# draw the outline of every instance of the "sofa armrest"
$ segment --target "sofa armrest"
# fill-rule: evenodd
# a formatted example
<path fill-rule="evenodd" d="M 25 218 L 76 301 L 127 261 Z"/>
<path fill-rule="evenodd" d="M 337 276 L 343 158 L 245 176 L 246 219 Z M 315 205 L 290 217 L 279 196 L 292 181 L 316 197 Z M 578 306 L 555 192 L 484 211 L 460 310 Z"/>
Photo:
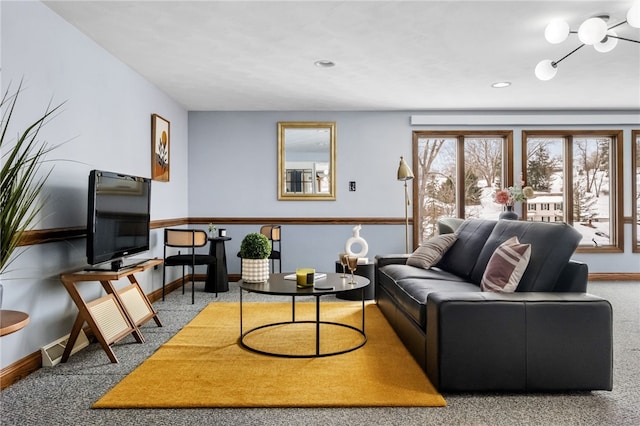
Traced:
<path fill-rule="evenodd" d="M 379 268 L 383 267 L 387 265 L 398 264 L 405 264 L 409 256 L 408 254 L 390 254 L 386 255 L 375 255 L 375 284 L 377 288 L 380 282 L 380 275 Z"/>
<path fill-rule="evenodd" d="M 387 265 L 394 264 L 405 264 L 407 260 L 410 255 L 408 254 L 390 254 L 386 255 L 379 255 L 375 256 L 376 269 Z"/>
<path fill-rule="evenodd" d="M 588 272 L 588 266 L 584 263 L 572 260 L 570 260 L 562 271 L 557 281 L 553 290 L 555 292 L 587 292 Z"/>
<path fill-rule="evenodd" d="M 610 390 L 612 386 L 612 308 L 607 300 L 585 293 L 517 293 L 507 294 L 480 292 L 476 293 L 443 293 L 430 293 L 427 300 L 426 359 L 427 374 L 434 385 L 441 391 L 533 391 Z"/>
<path fill-rule="evenodd" d="M 455 217 L 446 217 L 438 219 L 437 224 L 438 234 L 440 235 L 452 233 L 455 233 L 456 231 L 464 221 L 464 219 Z"/>

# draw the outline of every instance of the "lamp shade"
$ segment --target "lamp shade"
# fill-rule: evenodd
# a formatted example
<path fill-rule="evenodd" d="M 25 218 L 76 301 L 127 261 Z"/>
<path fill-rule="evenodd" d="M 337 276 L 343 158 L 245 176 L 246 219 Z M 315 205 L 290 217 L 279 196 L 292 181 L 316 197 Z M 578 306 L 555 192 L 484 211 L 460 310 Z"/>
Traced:
<path fill-rule="evenodd" d="M 626 16 L 627 20 L 627 23 L 631 26 L 635 28 L 640 28 L 640 1 L 636 1 L 636 3 L 629 10 Z"/>
<path fill-rule="evenodd" d="M 581 24 L 578 30 L 578 37 L 582 43 L 589 45 L 595 44 L 601 41 L 605 38 L 607 30 L 608 29 L 605 21 L 600 18 L 594 17 L 586 20 Z"/>
<path fill-rule="evenodd" d="M 551 60 L 546 59 L 541 61 L 537 64 L 535 70 L 535 74 L 538 79 L 545 81 L 552 79 L 556 75 L 557 71 L 557 65 Z"/>
<path fill-rule="evenodd" d="M 403 157 L 401 155 L 399 167 L 397 173 L 397 180 L 401 181 L 405 181 L 410 180 L 414 178 L 414 176 L 411 170 L 408 165 L 405 161 Z"/>
<path fill-rule="evenodd" d="M 553 44 L 557 44 L 562 42 L 566 40 L 570 32 L 569 24 L 565 20 L 557 19 L 550 22 L 547 26 L 545 30 L 545 37 L 548 42 Z"/>
<path fill-rule="evenodd" d="M 614 30 L 609 30 L 606 37 L 600 42 L 594 44 L 594 49 L 599 52 L 604 53 L 612 51 L 616 46 L 618 42 L 617 34 Z M 609 35 L 614 36 L 609 38 Z"/>

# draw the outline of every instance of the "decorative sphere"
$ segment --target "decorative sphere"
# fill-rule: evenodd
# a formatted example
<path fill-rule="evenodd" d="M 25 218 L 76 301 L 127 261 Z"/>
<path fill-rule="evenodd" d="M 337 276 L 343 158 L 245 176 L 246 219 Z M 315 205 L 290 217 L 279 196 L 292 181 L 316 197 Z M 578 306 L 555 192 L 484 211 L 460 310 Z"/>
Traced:
<path fill-rule="evenodd" d="M 555 19 L 549 23 L 545 29 L 545 37 L 548 42 L 553 44 L 557 44 L 562 42 L 567 39 L 570 32 L 569 24 L 565 21 L 560 19 Z"/>
<path fill-rule="evenodd" d="M 598 43 L 594 44 L 594 49 L 599 52 L 604 53 L 612 51 L 616 46 L 618 42 L 618 38 L 610 37 L 608 35 L 617 36 L 616 32 L 610 29 L 607 33 L 607 37 L 602 41 Z"/>
<path fill-rule="evenodd" d="M 608 29 L 605 21 L 600 18 L 593 17 L 586 20 L 581 24 L 578 30 L 578 37 L 582 43 L 589 45 L 595 44 L 601 41 L 605 38 L 607 30 Z"/>
<path fill-rule="evenodd" d="M 557 71 L 557 66 L 550 60 L 547 59 L 540 61 L 537 65 L 535 69 L 535 74 L 538 79 L 545 81 L 552 79 L 556 75 Z"/>
<path fill-rule="evenodd" d="M 640 28 L 640 2 L 636 2 L 629 10 L 626 16 L 627 23 L 631 26 L 635 28 Z"/>

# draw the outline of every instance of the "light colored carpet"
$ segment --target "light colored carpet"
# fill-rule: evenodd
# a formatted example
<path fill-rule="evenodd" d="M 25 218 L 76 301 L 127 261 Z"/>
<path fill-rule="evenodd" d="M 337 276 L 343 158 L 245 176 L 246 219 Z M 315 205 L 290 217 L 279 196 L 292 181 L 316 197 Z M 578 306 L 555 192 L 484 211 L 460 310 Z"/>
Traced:
<path fill-rule="evenodd" d="M 260 355 L 239 347 L 239 303 L 219 303 L 211 304 L 154 354 L 94 404 L 93 408 L 182 408 L 205 407 L 377 407 L 446 406 L 445 400 L 433 387 L 426 376 L 395 335 L 375 304 L 366 304 L 366 332 L 368 340 L 363 347 L 347 354 L 311 359 L 302 358 L 294 359 Z M 251 335 L 253 346 L 280 351 L 313 351 L 314 328 L 302 325 L 291 325 L 275 329 L 269 328 Z M 291 317 L 291 303 L 244 303 L 244 330 L 267 322 L 288 321 Z M 323 320 L 344 322 L 359 327 L 361 319 L 361 304 L 357 302 L 323 303 L 321 310 Z M 322 327 L 321 351 L 341 349 L 362 338 L 356 332 L 340 327 Z M 309 320 L 315 317 L 315 303 L 297 303 L 296 318 Z"/>

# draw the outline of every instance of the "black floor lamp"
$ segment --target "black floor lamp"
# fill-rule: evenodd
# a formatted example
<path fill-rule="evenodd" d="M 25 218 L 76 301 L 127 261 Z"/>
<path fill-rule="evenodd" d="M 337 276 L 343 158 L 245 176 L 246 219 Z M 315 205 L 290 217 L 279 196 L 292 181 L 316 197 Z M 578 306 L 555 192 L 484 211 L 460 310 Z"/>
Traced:
<path fill-rule="evenodd" d="M 408 206 L 410 205 L 410 201 L 408 192 L 407 183 L 408 180 L 412 180 L 414 176 L 411 170 L 408 165 L 405 161 L 401 155 L 399 167 L 397 173 L 397 180 L 404 181 L 405 197 L 405 247 L 406 253 L 409 253 L 408 234 Z"/>

